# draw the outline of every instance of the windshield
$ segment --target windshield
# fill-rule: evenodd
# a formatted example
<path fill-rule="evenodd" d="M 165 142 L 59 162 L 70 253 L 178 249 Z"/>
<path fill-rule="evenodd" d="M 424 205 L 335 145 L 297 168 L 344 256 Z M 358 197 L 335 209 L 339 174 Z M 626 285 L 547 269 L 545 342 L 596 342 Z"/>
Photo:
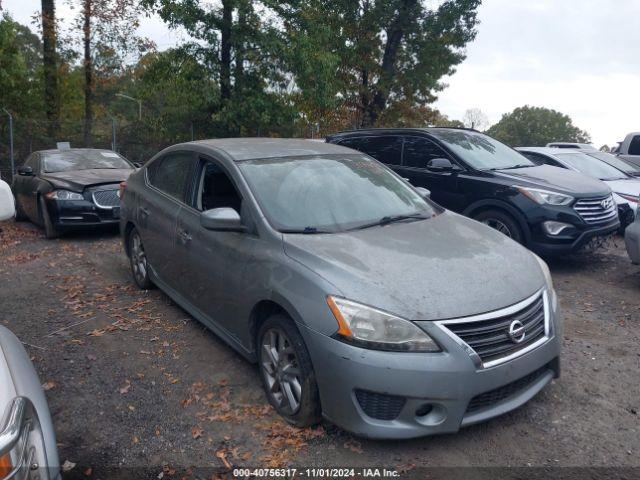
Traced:
<path fill-rule="evenodd" d="M 491 170 L 524 167 L 532 167 L 536 165 L 521 154 L 507 146 L 488 136 L 477 132 L 462 130 L 448 130 L 444 129 L 430 131 L 434 136 L 440 140 L 451 150 L 465 162 L 472 167 L 479 170 Z"/>
<path fill-rule="evenodd" d="M 611 180 L 627 178 L 627 175 L 616 168 L 590 155 L 583 153 L 574 152 L 570 153 L 555 154 L 554 155 L 580 172 L 597 179 L 604 180 Z"/>
<path fill-rule="evenodd" d="M 433 216 L 436 210 L 416 192 L 380 163 L 364 155 L 326 155 L 328 156 L 296 157 L 242 161 L 238 164 L 269 221 L 277 230 L 307 233 L 336 232 L 365 226 L 383 219 L 398 216 L 419 216 L 414 221 Z"/>
<path fill-rule="evenodd" d="M 69 151 L 51 152 L 43 154 L 43 171 L 48 173 L 69 171 L 95 169 L 133 169 L 132 165 L 126 160 L 115 152 L 104 150 L 67 150 Z"/>
<path fill-rule="evenodd" d="M 589 155 L 605 162 L 622 171 L 626 173 L 636 174 L 640 173 L 640 168 L 634 166 L 629 164 L 615 156 L 605 152 L 590 152 Z"/>

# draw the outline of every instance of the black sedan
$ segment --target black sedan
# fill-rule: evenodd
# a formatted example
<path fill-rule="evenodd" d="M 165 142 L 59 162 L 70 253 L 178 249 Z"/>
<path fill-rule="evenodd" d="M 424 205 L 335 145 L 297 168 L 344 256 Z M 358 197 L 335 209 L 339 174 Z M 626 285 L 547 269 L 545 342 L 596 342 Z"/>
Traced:
<path fill-rule="evenodd" d="M 118 223 L 120 203 L 118 193 L 120 183 L 126 180 L 135 169 L 134 165 L 118 154 L 109 149 L 69 149 L 37 151 L 31 154 L 19 169 L 12 186 L 16 201 L 16 216 L 17 220 L 28 219 L 44 228 L 47 238 L 55 238 L 68 229 L 80 227 L 92 227 Z"/>

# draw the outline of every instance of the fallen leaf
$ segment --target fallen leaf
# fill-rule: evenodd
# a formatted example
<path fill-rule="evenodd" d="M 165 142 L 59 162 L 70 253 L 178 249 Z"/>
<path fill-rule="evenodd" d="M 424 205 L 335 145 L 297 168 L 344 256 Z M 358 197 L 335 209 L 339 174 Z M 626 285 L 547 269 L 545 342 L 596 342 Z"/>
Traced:
<path fill-rule="evenodd" d="M 44 391 L 48 391 L 56 387 L 56 383 L 52 381 L 49 381 L 42 384 L 42 387 Z"/>
<path fill-rule="evenodd" d="M 86 469 L 85 469 L 83 473 L 84 473 L 85 476 L 91 476 L 92 474 L 92 468 L 90 467 Z"/>
<path fill-rule="evenodd" d="M 202 436 L 204 432 L 202 428 L 199 426 L 194 426 L 193 428 L 192 426 L 191 433 L 193 438 L 196 439 Z"/>
<path fill-rule="evenodd" d="M 76 464 L 77 463 L 70 462 L 69 460 L 65 460 L 65 461 L 61 467 L 63 472 L 68 472 L 75 468 Z"/>
<path fill-rule="evenodd" d="M 218 450 L 215 455 L 223 462 L 226 468 L 230 470 L 232 467 L 230 463 L 228 461 L 226 457 L 226 451 L 224 450 Z"/>
<path fill-rule="evenodd" d="M 119 389 L 119 392 L 124 395 L 128 393 L 131 387 L 131 383 L 128 379 L 126 380 L 125 381 L 125 385 Z"/>

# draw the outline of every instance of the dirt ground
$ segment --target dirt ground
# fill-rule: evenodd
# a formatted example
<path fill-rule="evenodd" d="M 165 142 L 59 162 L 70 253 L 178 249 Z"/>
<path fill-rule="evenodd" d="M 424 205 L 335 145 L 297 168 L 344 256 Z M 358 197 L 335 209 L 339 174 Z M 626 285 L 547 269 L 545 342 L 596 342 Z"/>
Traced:
<path fill-rule="evenodd" d="M 431 478 L 438 478 L 437 470 L 426 471 L 423 467 L 524 467 L 517 472 L 529 477 L 525 468 L 544 476 L 558 467 L 616 467 L 629 478 L 640 477 L 640 267 L 631 265 L 621 242 L 597 253 L 556 260 L 549 263 L 566 319 L 561 377 L 518 411 L 454 434 L 409 441 L 372 441 L 356 438 L 328 423 L 306 431 L 284 425 L 264 398 L 256 369 L 157 290 L 143 292 L 134 287 L 116 230 L 72 234 L 50 242 L 31 224 L 0 223 L 0 320 L 25 343 L 46 391 L 56 429 L 61 462 L 67 461 L 67 478 L 203 478 L 238 467 L 299 466 L 384 467 Z M 475 468 L 458 471 L 457 478 L 494 478 L 495 472 Z M 592 469 L 605 476 L 611 479 L 611 470 Z"/>

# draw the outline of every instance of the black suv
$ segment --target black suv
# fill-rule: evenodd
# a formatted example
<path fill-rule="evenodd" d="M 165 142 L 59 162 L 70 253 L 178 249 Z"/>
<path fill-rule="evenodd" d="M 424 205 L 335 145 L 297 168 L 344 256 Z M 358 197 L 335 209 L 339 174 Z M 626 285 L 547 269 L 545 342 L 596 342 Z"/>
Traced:
<path fill-rule="evenodd" d="M 422 128 L 418 129 L 377 129 L 343 132 L 328 137 L 327 142 L 343 145 L 365 153 L 384 163 L 415 186 L 429 189 L 433 200 L 453 211 L 461 213 L 493 227 L 542 255 L 562 254 L 578 250 L 593 238 L 610 234 L 616 231 L 620 224 L 615 204 L 608 186 L 601 182 L 578 173 L 545 165 L 538 166 L 513 149 L 488 136 L 473 130 L 450 128 Z"/>

